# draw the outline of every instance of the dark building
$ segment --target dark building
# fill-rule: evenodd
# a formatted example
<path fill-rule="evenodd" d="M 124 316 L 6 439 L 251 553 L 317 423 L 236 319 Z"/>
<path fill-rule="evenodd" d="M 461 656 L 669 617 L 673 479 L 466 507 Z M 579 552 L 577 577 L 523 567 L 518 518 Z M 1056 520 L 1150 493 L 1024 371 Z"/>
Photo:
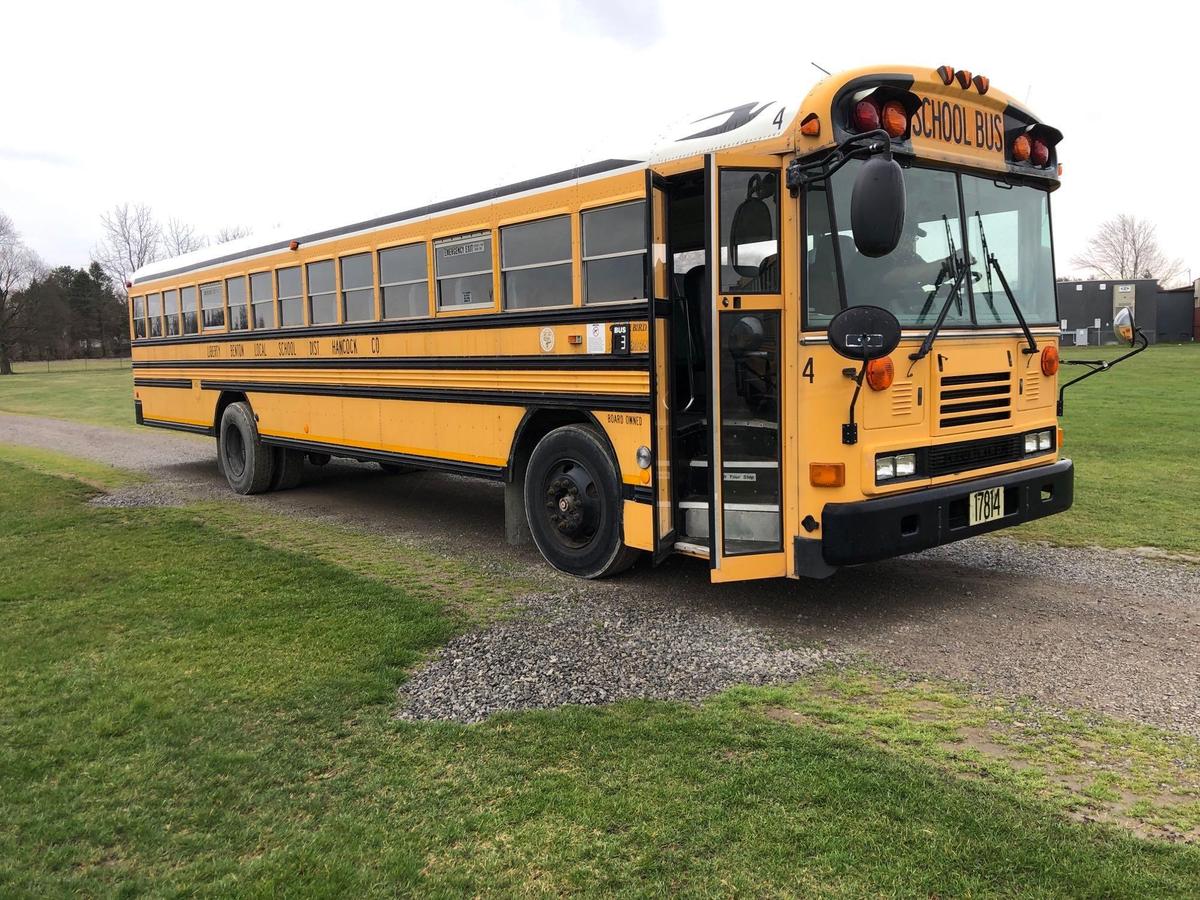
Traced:
<path fill-rule="evenodd" d="M 1112 333 L 1112 323 L 1115 312 L 1123 307 L 1131 307 L 1138 326 L 1152 342 L 1188 342 L 1200 338 L 1197 332 L 1198 301 L 1195 287 L 1167 290 L 1160 289 L 1157 281 L 1151 278 L 1116 281 L 1087 280 L 1059 282 L 1056 289 L 1064 344 L 1109 344 L 1117 342 Z"/>

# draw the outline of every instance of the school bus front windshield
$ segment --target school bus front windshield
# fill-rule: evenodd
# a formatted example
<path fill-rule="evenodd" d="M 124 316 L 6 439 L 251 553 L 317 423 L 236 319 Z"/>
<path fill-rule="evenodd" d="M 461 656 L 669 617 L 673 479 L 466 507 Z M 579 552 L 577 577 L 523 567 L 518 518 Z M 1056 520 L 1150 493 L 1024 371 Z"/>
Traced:
<path fill-rule="evenodd" d="M 809 189 L 806 208 L 808 289 L 806 297 L 806 322 L 809 328 L 822 328 L 844 306 L 873 305 L 889 309 L 905 328 L 928 328 L 934 323 L 943 304 L 951 297 L 960 267 L 970 267 L 950 305 L 943 328 L 985 328 L 1017 325 L 1019 321 L 1001 281 L 1002 272 L 1028 325 L 1053 324 L 1056 318 L 1053 266 L 1048 192 L 1039 188 L 944 170 L 914 167 L 904 170 L 907 203 L 904 227 L 897 249 L 884 257 L 870 258 L 857 253 L 849 226 L 851 189 L 861 164 L 854 160 L 831 178 L 827 185 Z"/>

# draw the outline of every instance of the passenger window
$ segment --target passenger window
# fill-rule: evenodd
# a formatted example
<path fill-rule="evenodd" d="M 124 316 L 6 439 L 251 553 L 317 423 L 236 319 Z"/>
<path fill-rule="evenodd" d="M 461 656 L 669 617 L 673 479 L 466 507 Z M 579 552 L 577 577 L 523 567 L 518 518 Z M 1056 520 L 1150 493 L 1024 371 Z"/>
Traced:
<path fill-rule="evenodd" d="M 375 320 L 373 278 L 371 258 L 368 252 L 340 258 L 341 272 L 343 311 L 343 321 L 349 323 Z"/>
<path fill-rule="evenodd" d="M 337 323 L 333 260 L 326 260 L 307 264 L 306 268 L 308 283 L 309 323 L 313 325 Z"/>
<path fill-rule="evenodd" d="M 731 293 L 778 293 L 780 289 L 779 247 L 779 179 L 774 171 L 723 170 L 720 175 L 721 291 Z"/>
<path fill-rule="evenodd" d="M 456 309 L 490 306 L 493 302 L 492 236 L 489 232 L 481 232 L 434 242 L 435 265 L 439 309 Z"/>
<path fill-rule="evenodd" d="M 247 305 L 247 297 L 246 280 L 244 276 L 238 276 L 226 280 L 226 290 L 228 302 L 230 319 L 230 330 L 237 331 L 249 329 L 249 321 Z"/>
<path fill-rule="evenodd" d="M 134 335 L 134 339 L 146 338 L 145 304 L 144 296 L 131 297 Z"/>
<path fill-rule="evenodd" d="M 197 306 L 197 290 L 195 286 L 189 286 L 181 289 L 181 305 L 183 312 L 183 333 L 186 335 L 199 333 L 199 322 Z"/>
<path fill-rule="evenodd" d="M 544 220 L 501 227 L 501 263 L 504 305 L 505 309 L 514 310 L 572 305 L 571 268 L 572 257 L 570 216 L 561 216 Z"/>
<path fill-rule="evenodd" d="M 163 291 L 163 302 L 165 326 L 165 334 L 169 336 L 180 335 L 179 306 L 179 293 L 177 289 Z"/>
<path fill-rule="evenodd" d="M 163 324 L 161 315 L 162 311 L 161 300 L 161 294 L 157 293 L 146 295 L 147 316 L 148 322 L 148 333 L 150 337 L 161 337 Z"/>
<path fill-rule="evenodd" d="M 225 325 L 225 309 L 222 294 L 222 287 L 219 281 L 200 285 L 200 293 L 203 327 L 204 331 L 222 329 Z"/>
<path fill-rule="evenodd" d="M 582 216 L 584 302 L 590 304 L 645 299 L 645 269 L 646 245 L 645 201 L 636 201 L 619 205 L 584 211 Z"/>
<path fill-rule="evenodd" d="M 290 327 L 304 325 L 303 302 L 300 271 L 299 265 L 277 270 L 278 312 L 278 319 L 280 327 Z"/>
<path fill-rule="evenodd" d="M 272 309 L 274 301 L 271 276 L 270 272 L 260 272 L 249 275 L 250 287 L 251 313 L 253 328 L 258 329 L 264 329 L 274 327 L 274 314 Z"/>
<path fill-rule="evenodd" d="M 379 260 L 383 313 L 385 319 L 418 317 L 427 315 L 429 311 L 427 258 L 425 243 L 379 250 Z"/>

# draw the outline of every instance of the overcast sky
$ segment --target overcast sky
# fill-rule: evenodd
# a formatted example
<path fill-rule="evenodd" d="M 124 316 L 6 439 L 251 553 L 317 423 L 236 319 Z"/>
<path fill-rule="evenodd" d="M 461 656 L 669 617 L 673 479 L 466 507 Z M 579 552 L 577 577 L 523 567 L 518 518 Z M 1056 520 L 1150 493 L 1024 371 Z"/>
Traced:
<path fill-rule="evenodd" d="M 98 238 L 100 212 L 121 201 L 148 203 L 161 218 L 178 217 L 208 234 L 227 224 L 266 230 L 278 225 L 334 224 L 401 209 L 612 155 L 644 151 L 682 111 L 712 112 L 748 100 L 800 99 L 819 76 L 810 60 L 832 70 L 879 64 L 950 65 L 981 73 L 1062 132 L 1063 185 L 1053 199 L 1059 274 L 1066 274 L 1097 222 L 1123 211 L 1155 221 L 1163 247 L 1200 277 L 1200 182 L 1194 161 L 1200 147 L 1200 100 L 1195 95 L 1196 35 L 1180 4 L 1143 0 L 1108 14 L 1102 4 L 1024 3 L 1002 8 L 992 4 L 735 2 L 709 5 L 681 0 L 528 0 L 428 3 L 148 3 L 9 0 L 3 14 L 5 99 L 0 126 L 0 206 L 48 263 L 83 265 Z"/>

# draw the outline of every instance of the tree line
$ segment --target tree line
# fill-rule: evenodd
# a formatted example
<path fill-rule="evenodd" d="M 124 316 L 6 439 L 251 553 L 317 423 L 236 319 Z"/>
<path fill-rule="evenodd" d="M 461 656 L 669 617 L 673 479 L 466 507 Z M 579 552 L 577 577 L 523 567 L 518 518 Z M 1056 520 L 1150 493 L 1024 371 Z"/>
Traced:
<path fill-rule="evenodd" d="M 0 375 L 12 374 L 13 361 L 115 356 L 127 354 L 130 346 L 125 287 L 134 271 L 151 262 L 188 253 L 209 245 L 210 239 L 176 218 L 160 222 L 148 206 L 121 204 L 101 216 L 101 238 L 87 267 L 49 266 L 24 242 L 14 221 L 0 209 Z M 250 230 L 240 226 L 222 228 L 211 240 L 218 244 L 246 236 Z"/>

